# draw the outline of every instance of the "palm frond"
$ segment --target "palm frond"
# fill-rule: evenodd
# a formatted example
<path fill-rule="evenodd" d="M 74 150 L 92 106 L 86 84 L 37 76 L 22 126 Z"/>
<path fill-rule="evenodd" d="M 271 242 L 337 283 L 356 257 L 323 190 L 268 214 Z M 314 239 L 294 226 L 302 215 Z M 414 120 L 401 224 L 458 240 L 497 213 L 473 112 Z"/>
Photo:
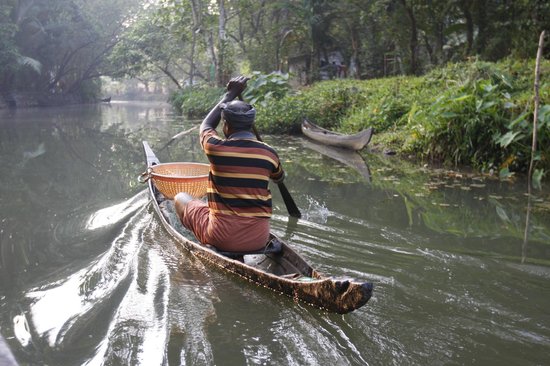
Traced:
<path fill-rule="evenodd" d="M 42 66 L 41 62 L 35 59 L 25 56 L 18 56 L 18 57 L 17 61 L 19 65 L 24 66 L 30 67 L 32 70 L 39 74 L 40 74 L 42 70 Z"/>

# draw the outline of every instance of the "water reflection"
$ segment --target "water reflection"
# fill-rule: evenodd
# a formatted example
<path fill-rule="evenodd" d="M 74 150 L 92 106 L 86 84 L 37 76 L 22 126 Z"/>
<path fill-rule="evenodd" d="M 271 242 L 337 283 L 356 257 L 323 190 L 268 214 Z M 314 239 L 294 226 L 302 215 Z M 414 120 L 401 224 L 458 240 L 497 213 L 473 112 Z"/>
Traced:
<path fill-rule="evenodd" d="M 113 224 L 117 222 L 121 222 L 126 216 L 147 203 L 149 198 L 142 192 L 129 201 L 123 202 L 109 207 L 103 208 L 93 213 L 89 218 L 85 226 L 87 230 L 93 230 Z"/>
<path fill-rule="evenodd" d="M 94 260 L 92 265 L 84 268 L 62 280 L 28 292 L 26 296 L 31 299 L 30 312 L 34 329 L 42 339 L 46 339 L 51 348 L 64 342 L 65 334 L 70 331 L 74 323 L 81 317 L 86 317 L 86 313 L 95 307 L 101 302 L 109 299 L 119 286 L 124 286 L 130 270 L 130 264 L 140 246 L 139 232 L 132 231 L 132 226 L 141 227 L 130 219 L 120 235 L 116 237 L 106 253 Z"/>
<path fill-rule="evenodd" d="M 307 148 L 318 152 L 323 155 L 327 156 L 348 166 L 355 170 L 362 175 L 366 182 L 370 182 L 371 178 L 371 172 L 364 158 L 357 152 L 329 146 L 325 146 L 309 140 L 305 138 L 298 140 Z"/>
<path fill-rule="evenodd" d="M 162 161 L 204 161 L 195 133 L 166 144 L 177 132 L 196 126 L 196 121 L 184 121 L 165 106 L 114 103 L 108 105 L 17 111 L 7 118 L 1 114 L 0 151 L 4 168 L 0 188 L 0 329 L 22 364 L 76 365 L 161 364 L 204 365 L 218 364 L 361 365 L 491 364 L 528 365 L 545 364 L 550 345 L 550 317 L 546 309 L 550 291 L 547 284 L 550 277 L 548 191 L 535 192 L 528 245 L 522 253 L 526 199 L 520 186 L 457 172 L 423 170 L 404 161 L 363 152 L 359 167 L 305 146 L 301 138 L 263 137 L 278 149 L 288 174 L 286 184 L 304 215 L 300 220 L 290 219 L 277 189 L 272 189 L 274 206 L 273 231 L 291 242 L 295 249 L 325 274 L 375 281 L 375 293 L 365 308 L 345 316 L 328 314 L 243 281 L 201 261 L 181 249 L 161 227 L 136 176 L 144 170 L 141 141 L 146 138 L 158 152 Z M 14 326 L 27 319 L 30 341 L 24 347 L 15 334 L 26 327 Z"/>

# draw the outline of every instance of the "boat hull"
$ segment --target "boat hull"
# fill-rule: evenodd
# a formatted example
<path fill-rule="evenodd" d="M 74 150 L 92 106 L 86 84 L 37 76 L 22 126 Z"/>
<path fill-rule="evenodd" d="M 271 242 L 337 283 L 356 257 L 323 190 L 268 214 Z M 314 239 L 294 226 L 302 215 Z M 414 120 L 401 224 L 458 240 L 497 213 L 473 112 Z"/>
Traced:
<path fill-rule="evenodd" d="M 304 120 L 301 125 L 302 133 L 309 138 L 320 143 L 327 145 L 358 151 L 367 146 L 371 139 L 373 133 L 373 129 L 369 128 L 352 135 L 347 135 L 327 130 L 318 126 L 307 120 Z"/>

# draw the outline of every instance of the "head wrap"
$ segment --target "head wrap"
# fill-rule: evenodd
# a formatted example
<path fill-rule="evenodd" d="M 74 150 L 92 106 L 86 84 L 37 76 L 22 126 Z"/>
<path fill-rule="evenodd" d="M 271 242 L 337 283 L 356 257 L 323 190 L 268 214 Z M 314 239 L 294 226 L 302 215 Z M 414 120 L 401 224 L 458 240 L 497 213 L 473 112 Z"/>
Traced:
<path fill-rule="evenodd" d="M 240 101 L 231 101 L 233 102 L 225 103 L 221 104 L 220 107 L 222 111 L 222 116 L 230 126 L 236 129 L 250 129 L 255 119 L 256 111 L 253 106 L 244 102 Z"/>

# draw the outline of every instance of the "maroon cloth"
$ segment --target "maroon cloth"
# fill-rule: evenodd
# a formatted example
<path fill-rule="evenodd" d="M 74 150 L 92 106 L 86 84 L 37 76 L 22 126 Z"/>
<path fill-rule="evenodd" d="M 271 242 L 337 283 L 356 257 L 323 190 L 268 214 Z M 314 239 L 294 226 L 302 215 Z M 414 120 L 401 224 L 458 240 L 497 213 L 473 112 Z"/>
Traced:
<path fill-rule="evenodd" d="M 270 228 L 269 218 L 255 217 L 245 217 L 233 215 L 217 215 L 210 213 L 207 203 L 199 200 L 192 200 L 186 206 L 180 218 L 184 226 L 191 230 L 199 241 L 204 244 L 210 244 L 220 250 L 227 251 L 248 251 L 257 250 L 263 248 L 268 241 Z"/>

